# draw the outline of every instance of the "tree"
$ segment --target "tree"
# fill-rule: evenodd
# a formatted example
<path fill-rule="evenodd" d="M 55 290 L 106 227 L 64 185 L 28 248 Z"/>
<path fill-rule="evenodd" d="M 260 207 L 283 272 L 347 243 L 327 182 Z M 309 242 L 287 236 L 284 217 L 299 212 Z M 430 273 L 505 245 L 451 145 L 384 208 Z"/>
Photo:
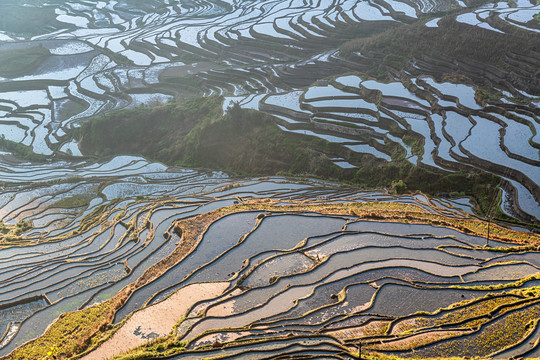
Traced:
<path fill-rule="evenodd" d="M 396 194 L 401 194 L 407 191 L 407 186 L 405 182 L 401 179 L 398 181 L 392 181 L 392 192 Z"/>

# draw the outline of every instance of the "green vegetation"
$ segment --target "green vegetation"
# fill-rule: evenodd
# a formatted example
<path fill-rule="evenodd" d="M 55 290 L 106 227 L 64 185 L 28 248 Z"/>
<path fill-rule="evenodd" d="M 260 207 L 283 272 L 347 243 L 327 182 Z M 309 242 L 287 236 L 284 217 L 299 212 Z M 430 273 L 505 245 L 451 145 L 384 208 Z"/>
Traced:
<path fill-rule="evenodd" d="M 394 161 L 390 163 L 372 164 L 366 164 L 356 171 L 353 178 L 353 183 L 368 187 L 393 187 L 392 182 L 399 184 L 400 179 L 403 182 L 407 189 L 420 191 L 431 194 L 453 194 L 468 195 L 473 197 L 478 201 L 480 211 L 487 212 L 493 192 L 493 187 L 499 183 L 499 177 L 478 170 L 468 171 L 460 171 L 453 173 L 448 173 L 443 171 L 416 166 L 405 160 L 401 161 Z"/>
<path fill-rule="evenodd" d="M 40 45 L 22 49 L 13 49 L 0 51 L 0 76 L 10 78 L 21 76 L 30 72 L 39 66 L 45 59 L 51 55 L 48 49 Z"/>
<path fill-rule="evenodd" d="M 349 35 L 354 38 L 366 38 L 393 28 L 398 27 L 397 23 L 393 22 L 378 21 L 376 22 L 362 22 L 358 23 L 351 27 Z"/>
<path fill-rule="evenodd" d="M 472 32 L 470 25 L 455 21 L 455 14 L 448 14 L 438 22 L 438 27 L 426 27 L 421 20 L 412 24 L 404 24 L 396 28 L 385 31 L 367 38 L 360 38 L 347 42 L 341 46 L 341 53 L 348 57 L 358 51 L 379 61 L 373 61 L 375 74 L 380 65 L 386 65 L 396 69 L 401 69 L 415 57 L 421 59 L 425 56 L 430 56 L 448 61 L 466 59 L 470 59 L 489 64 L 507 68 L 506 55 L 510 53 L 516 53 L 524 56 L 538 48 L 537 34 L 514 28 L 505 29 L 505 34 L 477 27 Z"/>
<path fill-rule="evenodd" d="M 340 152 L 341 147 L 323 140 L 297 134 L 283 132 L 277 128 L 270 116 L 253 110 L 245 110 L 236 105 L 229 109 L 228 113 L 218 121 L 202 125 L 190 133 L 186 140 L 186 149 L 184 157 L 179 164 L 189 166 L 202 166 L 212 168 L 219 168 L 247 174 L 273 175 L 278 173 L 292 175 L 312 175 L 330 178 L 340 176 L 340 169 L 328 158 L 328 154 Z"/>
<path fill-rule="evenodd" d="M 411 148 L 411 154 L 417 156 L 421 156 L 423 153 L 424 139 L 420 135 L 413 132 L 409 132 L 404 135 L 402 139 L 405 145 L 406 145 Z"/>
<path fill-rule="evenodd" d="M 74 208 L 86 206 L 89 204 L 92 199 L 93 198 L 85 195 L 75 195 L 73 196 L 64 198 L 55 202 L 48 207 L 55 208 Z"/>
<path fill-rule="evenodd" d="M 88 104 L 82 104 L 82 103 L 78 101 L 69 100 L 65 102 L 59 107 L 57 119 L 58 121 L 62 121 L 66 120 L 71 117 L 82 112 L 83 111 L 88 107 Z"/>
<path fill-rule="evenodd" d="M 148 158 L 172 165 L 218 169 L 249 175 L 268 175 L 309 176 L 344 182 L 351 185 L 372 188 L 388 187 L 399 193 L 409 190 L 417 190 L 431 194 L 450 193 L 473 196 L 479 201 L 481 211 L 487 212 L 492 202 L 494 186 L 500 184 L 497 176 L 476 170 L 448 173 L 437 169 L 415 166 L 405 159 L 403 149 L 390 143 L 388 147 L 393 153 L 393 161 L 389 163 L 366 154 L 357 154 L 342 146 L 319 138 L 279 130 L 269 115 L 254 110 L 242 109 L 237 105 L 230 108 L 226 115 L 222 114 L 222 98 L 215 96 L 207 98 L 193 98 L 182 103 L 171 103 L 155 106 L 118 111 L 96 117 L 85 123 L 75 134 L 83 153 L 100 157 L 121 154 L 141 154 Z M 422 150 L 422 144 L 417 135 L 411 133 L 403 137 L 416 153 Z M 360 167 L 357 169 L 341 169 L 331 161 L 331 157 L 340 157 Z M 496 216 L 505 216 L 501 212 Z"/>
<path fill-rule="evenodd" d="M 15 243 L 21 242 L 23 240 L 21 236 L 23 233 L 33 228 L 32 222 L 28 221 L 21 221 L 13 225 L 2 223 L 0 223 L 0 245 L 12 245 Z"/>
<path fill-rule="evenodd" d="M 404 181 L 400 179 L 401 180 L 396 181 L 392 181 L 392 188 L 394 193 L 398 194 L 402 194 L 407 190 L 407 186 L 404 182 Z"/>
<path fill-rule="evenodd" d="M 18 143 L 5 139 L 5 137 L 2 133 L 0 136 L 0 149 L 13 153 L 16 156 L 21 159 L 27 160 L 35 162 L 46 162 L 46 156 L 34 153 L 32 147 L 24 145 L 25 144 Z"/>
<path fill-rule="evenodd" d="M 108 324 L 112 321 L 113 312 L 113 308 L 118 305 L 116 297 L 104 303 L 100 304 L 82 310 L 61 315 L 47 330 L 44 335 L 37 339 L 29 342 L 15 350 L 10 356 L 10 360 L 43 359 L 44 354 L 48 356 L 48 351 L 52 351 L 52 355 L 58 354 L 58 358 L 69 358 L 76 354 L 80 353 L 91 344 L 91 337 L 101 332 L 105 332 L 108 328 Z M 54 346 L 57 351 L 47 350 Z"/>
<path fill-rule="evenodd" d="M 222 99 L 217 97 L 191 99 L 181 104 L 173 103 L 116 112 L 95 118 L 83 125 L 77 136 L 80 140 L 80 146 L 83 153 L 102 156 L 124 153 L 136 153 L 172 165 L 213 168 L 228 170 L 243 174 L 274 175 L 278 173 L 296 175 L 302 174 L 326 177 L 340 177 L 340 170 L 325 154 L 329 152 L 343 151 L 341 147 L 319 139 L 280 131 L 268 115 L 252 110 L 244 110 L 237 106 L 233 107 L 224 117 L 222 113 Z"/>
<path fill-rule="evenodd" d="M 218 118 L 220 111 L 218 98 L 213 97 L 186 102 L 181 105 L 174 103 L 166 104 L 153 107 L 141 107 L 133 109 L 112 112 L 108 114 L 99 116 L 84 124 L 76 135 L 80 140 L 80 146 L 83 152 L 90 155 L 103 156 L 122 153 L 133 153 L 141 154 L 168 164 L 174 164 L 182 157 L 183 141 L 199 122 L 205 122 L 214 120 Z"/>
<path fill-rule="evenodd" d="M 13 232 L 17 235 L 19 235 L 28 230 L 32 228 L 32 223 L 28 221 L 21 221 L 16 224 Z"/>

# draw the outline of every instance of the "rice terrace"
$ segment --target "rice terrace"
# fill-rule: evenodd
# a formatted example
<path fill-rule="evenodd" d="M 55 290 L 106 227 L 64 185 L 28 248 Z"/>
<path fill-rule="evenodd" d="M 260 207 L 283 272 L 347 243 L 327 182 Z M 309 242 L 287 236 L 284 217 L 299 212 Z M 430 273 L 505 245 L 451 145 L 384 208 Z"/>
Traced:
<path fill-rule="evenodd" d="M 99 1 L 77 0 L 0 0 L 0 360 L 55 359 L 113 360 L 158 359 L 503 359 L 540 358 L 540 0 L 119 0 Z"/>

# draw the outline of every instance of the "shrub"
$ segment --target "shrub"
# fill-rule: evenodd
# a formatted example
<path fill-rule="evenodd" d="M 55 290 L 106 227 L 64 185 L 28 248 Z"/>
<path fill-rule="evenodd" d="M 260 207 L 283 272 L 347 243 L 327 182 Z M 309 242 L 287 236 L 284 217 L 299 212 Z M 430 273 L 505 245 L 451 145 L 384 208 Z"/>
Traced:
<path fill-rule="evenodd" d="M 392 182 L 392 189 L 393 193 L 400 194 L 405 193 L 403 192 L 407 191 L 407 186 L 404 181 L 400 179 L 400 180 Z"/>

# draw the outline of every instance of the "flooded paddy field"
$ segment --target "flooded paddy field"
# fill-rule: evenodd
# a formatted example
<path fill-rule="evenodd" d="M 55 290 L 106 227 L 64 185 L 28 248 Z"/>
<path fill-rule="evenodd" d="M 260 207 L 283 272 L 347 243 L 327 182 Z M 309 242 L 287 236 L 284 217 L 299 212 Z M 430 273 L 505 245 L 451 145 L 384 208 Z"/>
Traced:
<path fill-rule="evenodd" d="M 530 37 L 539 32 L 532 17 L 540 9 L 528 1 L 491 4 L 473 8 L 461 1 L 421 2 L 383 1 L 379 3 L 349 1 L 319 2 L 281 2 L 267 1 L 256 3 L 198 1 L 194 2 L 155 1 L 143 3 L 125 0 L 91 4 L 84 2 L 59 2 L 44 4 L 13 5 L 8 11 L 30 11 L 54 18 L 47 26 L 34 28 L 31 32 L 16 32 L 12 26 L 0 27 L 0 53 L 40 48 L 46 51 L 38 66 L 23 68 L 14 75 L 0 77 L 0 128 L 4 139 L 30 147 L 34 153 L 49 156 L 56 154 L 81 155 L 72 134 L 82 121 L 96 114 L 118 109 L 164 103 L 187 91 L 225 95 L 224 110 L 232 103 L 273 114 L 280 130 L 317 137 L 343 145 L 353 153 L 366 154 L 383 163 L 403 158 L 414 165 L 454 172 L 475 169 L 501 176 L 505 193 L 503 208 L 513 215 L 529 220 L 539 217 L 540 152 L 537 85 L 527 71 L 538 66 L 538 52 L 521 57 L 516 53 L 506 60 L 512 75 L 496 67 L 483 69 L 473 61 L 453 61 L 426 56 L 416 59 L 405 71 L 389 73 L 378 80 L 367 74 L 371 62 L 378 60 L 369 54 L 347 53 L 340 45 L 366 31 L 380 32 L 405 24 L 419 24 L 419 17 L 445 11 L 458 11 L 459 15 L 448 15 L 440 25 L 440 17 L 427 21 L 422 31 L 436 31 L 442 26 L 480 27 L 491 36 L 519 31 Z M 337 157 L 332 161 L 343 169 L 362 168 L 361 162 Z"/>
<path fill-rule="evenodd" d="M 540 180 L 539 144 L 535 139 L 539 122 L 530 106 L 526 105 L 523 113 L 503 110 L 507 105 L 483 107 L 475 103 L 475 89 L 471 86 L 436 81 L 431 77 L 422 76 L 389 83 L 368 80 L 356 75 L 348 75 L 334 78 L 325 86 L 312 86 L 303 91 L 287 92 L 271 95 L 244 103 L 244 97 L 225 98 L 230 102 L 239 102 L 241 106 L 253 107 L 275 115 L 281 130 L 318 137 L 331 142 L 341 144 L 354 152 L 365 153 L 386 161 L 391 161 L 397 145 L 408 161 L 415 165 L 422 165 L 453 171 L 471 166 L 480 170 L 492 171 L 503 178 L 513 196 L 514 205 L 534 217 L 538 217 L 538 184 Z M 411 131 L 423 139 L 423 147 L 415 151 L 407 140 L 406 130 Z M 361 164 L 336 159 L 335 164 L 345 168 L 360 168 Z M 507 108 L 518 109 L 519 104 Z M 513 186 L 520 182 L 519 190 Z M 417 97 L 416 93 L 426 95 Z"/>
<path fill-rule="evenodd" d="M 540 82 L 539 4 L 525 0 L 491 3 L 467 1 L 218 1 L 54 1 L 45 3 L 32 0 L 0 4 L 7 20 L 0 23 L 0 234 L 0 355 L 8 359 L 42 359 L 52 345 L 62 356 L 104 360 L 113 356 L 182 359 L 220 358 L 241 359 L 317 358 L 353 359 L 362 351 L 405 357 L 474 356 L 497 358 L 540 357 L 539 235 L 527 228 L 540 220 Z M 399 162 L 444 173 L 483 172 L 499 176 L 497 205 L 506 216 L 517 218 L 520 232 L 482 220 L 475 200 L 460 194 L 436 197 L 414 192 L 399 196 L 383 190 L 363 190 L 328 181 L 279 177 L 239 177 L 216 170 L 197 170 L 165 165 L 132 153 L 99 159 L 80 152 L 76 135 L 81 124 L 97 115 L 183 100 L 193 95 L 222 97 L 223 114 L 235 105 L 269 114 L 278 131 L 323 139 L 348 150 L 338 157 L 330 150 L 321 153 L 341 169 L 362 171 L 366 161 L 385 165 Z M 433 39 L 450 30 L 481 34 L 486 43 L 512 42 L 511 35 L 528 41 L 527 54 L 506 51 L 501 62 L 486 65 L 472 57 L 412 53 L 412 60 L 393 57 L 356 40 L 396 31 L 408 26 Z"/>
<path fill-rule="evenodd" d="M 16 223 L 23 219 L 37 224 L 0 249 L 2 274 L 0 299 L 3 333 L 1 355 L 6 355 L 24 343 L 44 334 L 48 326 L 68 311 L 85 311 L 125 294 L 111 320 L 112 337 L 106 336 L 83 357 L 95 360 L 121 354 L 152 339 L 163 338 L 144 349 L 151 355 L 160 342 L 180 359 L 228 355 L 241 358 L 271 357 L 277 354 L 308 354 L 352 359 L 357 341 L 362 341 L 364 349 L 407 356 L 409 349 L 422 350 L 426 356 L 444 354 L 443 345 L 453 343 L 458 355 L 468 347 L 454 338 L 488 336 L 509 321 L 527 321 L 516 325 L 526 329 L 504 344 L 481 349 L 484 356 L 515 347 L 520 354 L 536 350 L 521 343 L 537 329 L 528 324 L 536 312 L 539 266 L 536 245 L 540 239 L 532 233 L 520 233 L 493 225 L 488 239 L 485 225 L 460 207 L 421 195 L 392 196 L 381 192 L 363 191 L 318 182 L 298 183 L 281 178 L 233 179 L 222 173 L 169 168 L 134 157 L 118 157 L 106 163 L 72 165 L 78 176 L 49 164 L 48 173 L 43 166 L 29 169 L 10 185 L 3 198 L 3 219 Z M 165 328 L 153 323 L 171 312 L 158 309 L 171 307 L 180 309 Z M 472 310 L 479 303 L 494 303 L 483 316 Z M 210 217 L 201 229 L 191 222 Z M 396 330 L 401 323 L 410 324 L 406 330 Z M 21 179 L 37 178 L 31 185 Z M 451 311 L 456 305 L 464 314 Z M 376 329 L 368 331 L 370 324 L 378 324 Z M 421 335 L 424 341 L 409 341 Z M 448 228 L 439 225 L 446 218 Z M 53 180 L 48 174 L 59 171 Z M 122 175 L 110 174 L 114 168 Z"/>
<path fill-rule="evenodd" d="M 224 95 L 224 110 L 234 103 L 271 114 L 280 130 L 319 138 L 342 145 L 354 154 L 366 155 L 381 164 L 404 160 L 415 166 L 451 172 L 479 170 L 499 176 L 504 192 L 502 208 L 509 214 L 530 221 L 539 218 L 540 150 L 538 108 L 538 81 L 530 76 L 539 63 L 538 48 L 526 56 L 511 54 L 505 60 L 510 72 L 491 65 L 485 68 L 470 59 L 446 60 L 428 55 L 419 57 L 400 71 L 385 63 L 382 76 L 374 78 L 371 69 L 379 59 L 370 53 L 351 52 L 341 45 L 370 29 L 376 33 L 406 24 L 418 26 L 429 35 L 442 27 L 481 28 L 489 36 L 519 33 L 533 40 L 539 30 L 533 17 L 540 9 L 529 2 L 488 4 L 475 8 L 461 1 L 421 2 L 383 1 L 379 3 L 350 1 L 318 2 L 265 2 L 255 3 L 209 1 L 184 2 L 156 1 L 143 3 L 125 0 L 90 4 L 86 2 L 57 2 L 49 4 L 14 4 L 8 11 L 35 12 L 55 19 L 46 26 L 33 28 L 31 32 L 18 32 L 9 26 L 0 27 L 0 53 L 44 49 L 38 66 L 23 67 L 0 76 L 0 130 L 4 139 L 27 146 L 35 153 L 48 157 L 57 155 L 82 156 L 72 134 L 81 122 L 97 114 L 119 109 L 164 103 L 191 93 Z M 332 157 L 334 164 L 344 169 L 362 169 L 362 162 L 350 157 Z M 444 11 L 452 13 L 444 18 L 434 18 L 424 24 L 417 18 Z"/>

